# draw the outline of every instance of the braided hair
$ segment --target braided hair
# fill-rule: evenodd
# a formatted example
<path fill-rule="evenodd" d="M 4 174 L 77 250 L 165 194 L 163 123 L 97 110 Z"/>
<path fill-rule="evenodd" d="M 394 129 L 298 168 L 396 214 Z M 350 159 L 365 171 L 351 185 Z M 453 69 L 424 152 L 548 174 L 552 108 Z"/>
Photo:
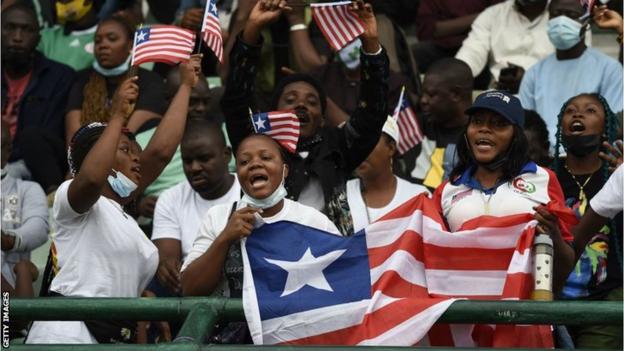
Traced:
<path fill-rule="evenodd" d="M 605 113 L 605 129 L 603 135 L 606 141 L 613 143 L 617 138 L 617 130 L 619 123 L 616 116 L 603 96 L 596 93 L 584 93 L 572 97 L 563 104 L 558 115 L 558 119 L 556 133 L 556 137 L 555 152 L 552 169 L 557 174 L 561 168 L 560 147 L 562 144 L 562 122 L 565 110 L 571 101 L 576 98 L 582 96 L 587 96 L 592 97 L 599 101 L 603 108 Z M 609 175 L 608 164 L 603 161 L 602 170 L 603 176 L 605 180 L 608 179 Z"/>
<path fill-rule="evenodd" d="M 105 77 L 93 70 L 90 75 L 88 80 L 83 89 L 83 94 L 82 111 L 80 124 L 83 125 L 93 122 L 107 123 L 110 117 L 110 107 L 111 102 L 108 95 L 107 81 Z M 110 22 L 114 22 L 120 25 L 130 42 L 133 37 L 134 29 L 130 23 L 123 17 L 113 15 L 100 22 L 100 27 L 103 23 Z"/>
<path fill-rule="evenodd" d="M 83 162 L 86 157 L 106 128 L 106 124 L 99 122 L 92 122 L 81 127 L 73 136 L 68 147 L 67 156 L 70 173 L 74 176 L 79 173 Z M 132 141 L 136 140 L 134 134 L 125 128 L 121 131 Z"/>

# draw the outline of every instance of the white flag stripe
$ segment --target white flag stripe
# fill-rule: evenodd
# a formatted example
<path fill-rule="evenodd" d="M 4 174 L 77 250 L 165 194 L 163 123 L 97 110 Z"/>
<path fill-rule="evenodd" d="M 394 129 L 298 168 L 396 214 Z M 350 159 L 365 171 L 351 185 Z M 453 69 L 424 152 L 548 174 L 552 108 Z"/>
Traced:
<path fill-rule="evenodd" d="M 159 35 L 177 35 L 185 37 L 191 40 L 193 40 L 195 36 L 194 33 L 190 32 L 187 30 L 170 26 L 166 26 L 166 28 L 163 28 L 159 26 L 154 26 L 150 28 L 150 35 L 156 34 Z"/>
<path fill-rule="evenodd" d="M 266 133 L 266 135 L 273 137 L 273 139 L 277 140 L 281 140 L 290 141 L 296 144 L 298 140 L 298 137 L 292 136 L 281 135 L 279 134 L 273 135 L 269 133 Z"/>
<path fill-rule="evenodd" d="M 395 252 L 386 260 L 381 264 L 371 269 L 370 276 L 371 274 L 371 284 L 375 284 L 381 276 L 384 273 L 388 271 L 395 271 L 403 279 L 415 285 L 426 287 L 427 283 L 424 273 L 424 266 L 422 262 L 414 258 L 409 252 L 403 250 L 399 250 Z"/>
<path fill-rule="evenodd" d="M 339 9 L 341 10 L 343 14 L 345 19 L 347 20 L 343 23 L 345 23 L 348 29 L 351 36 L 358 36 L 360 32 L 363 28 L 359 22 L 353 17 L 353 13 L 349 11 L 348 7 L 343 7 Z M 353 39 L 349 40 L 353 42 Z"/>
<path fill-rule="evenodd" d="M 188 58 L 188 55 L 166 51 L 158 51 L 154 52 L 150 51 L 140 55 L 138 53 L 135 57 L 135 61 L 140 61 L 143 59 L 147 58 L 152 57 L 155 55 L 163 56 L 163 58 L 167 58 L 169 59 L 172 57 L 181 58 L 179 59 L 184 59 Z"/>
<path fill-rule="evenodd" d="M 522 254 L 516 250 L 513 255 L 508 270 L 509 274 L 519 273 L 523 273 L 532 274 L 532 268 L 531 261 L 532 257 L 530 248 L 527 248 Z"/>
<path fill-rule="evenodd" d="M 415 231 L 415 235 L 420 235 L 423 219 L 426 226 L 435 229 L 442 230 L 441 225 L 425 216 L 421 216 L 422 211 L 416 210 L 413 216 L 396 218 L 375 222 L 368 226 L 366 230 L 367 234 L 366 239 L 368 248 L 384 247 L 393 243 L 408 230 Z"/>
<path fill-rule="evenodd" d="M 431 325 L 435 323 L 437 320 L 456 299 L 448 299 L 431 306 L 419 313 L 392 328 L 384 333 L 372 338 L 362 341 L 357 345 L 411 345 L 415 344 L 426 337 Z"/>
<path fill-rule="evenodd" d="M 422 140 L 423 136 L 419 126 L 417 122 L 417 118 L 413 111 L 414 110 L 408 109 L 407 108 L 406 113 L 410 118 L 408 119 L 410 123 L 411 124 L 412 124 L 416 132 L 416 136 L 418 140 Z"/>
<path fill-rule="evenodd" d="M 329 30 L 330 26 L 327 22 L 327 18 L 326 17 L 323 9 L 318 9 L 320 10 L 316 13 L 318 14 L 316 17 L 320 23 L 319 27 L 325 29 L 324 33 L 330 37 L 328 41 L 333 47 L 335 43 L 339 41 L 339 40 L 334 34 L 333 30 Z"/>
<path fill-rule="evenodd" d="M 176 36 L 172 35 L 160 35 L 158 36 L 150 34 L 149 39 L 138 44 L 137 47 L 153 44 L 155 43 L 160 44 L 171 44 L 175 46 L 181 46 L 181 44 L 186 44 L 182 46 L 194 46 L 194 41 L 190 40 L 185 37 Z"/>
<path fill-rule="evenodd" d="M 468 296 L 492 296 L 501 295 L 502 293 L 507 272 L 503 270 L 486 271 L 470 270 L 444 270 L 426 269 L 426 279 L 429 292 L 433 294 Z"/>
<path fill-rule="evenodd" d="M 272 129 L 272 130 L 266 132 L 266 134 L 270 135 L 275 134 L 287 133 L 291 133 L 295 135 L 299 135 L 299 131 L 296 127 L 296 125 L 291 128 L 290 126 L 292 126 L 291 124 L 287 124 L 287 127 L 283 127 L 279 128 L 279 130 Z"/>
<path fill-rule="evenodd" d="M 341 48 L 342 47 L 348 42 L 348 41 L 345 36 L 345 35 L 342 30 L 341 30 L 343 26 L 340 20 L 337 16 L 336 12 L 328 8 L 325 12 L 329 22 L 333 24 L 335 29 L 334 33 L 338 36 L 338 42 Z"/>
<path fill-rule="evenodd" d="M 353 326 L 360 324 L 371 306 L 373 312 L 401 299 L 386 296 L 379 292 L 376 292 L 372 299 L 368 299 L 355 302 L 325 307 L 292 314 L 286 317 L 276 318 L 263 321 L 262 324 L 265 344 L 272 344 L 295 340 L 309 336 L 321 334 Z"/>
<path fill-rule="evenodd" d="M 154 51 L 165 50 L 173 52 L 184 53 L 188 56 L 189 53 L 192 52 L 192 48 L 188 49 L 183 49 L 178 46 L 177 47 L 172 45 L 149 45 L 151 46 L 140 47 L 140 46 L 136 48 L 136 54 L 139 54 L 147 52 Z"/>
<path fill-rule="evenodd" d="M 498 228 L 491 228 L 483 227 L 472 230 L 459 231 L 452 233 L 442 231 L 438 231 L 437 235 L 428 235 L 424 240 L 425 243 L 441 246 L 457 248 L 469 248 L 475 246 L 475 235 L 478 235 L 479 248 L 488 249 L 507 249 L 516 247 L 517 236 L 511 235 L 500 235 L 501 232 L 508 232 L 519 233 L 526 227 L 526 223 L 513 226 Z"/>

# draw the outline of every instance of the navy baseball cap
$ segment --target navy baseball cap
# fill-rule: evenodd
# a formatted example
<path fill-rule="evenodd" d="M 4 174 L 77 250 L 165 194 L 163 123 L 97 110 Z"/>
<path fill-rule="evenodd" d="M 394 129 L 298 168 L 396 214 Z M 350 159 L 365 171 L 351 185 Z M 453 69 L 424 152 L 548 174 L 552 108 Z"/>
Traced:
<path fill-rule="evenodd" d="M 520 100 L 511 94 L 503 91 L 494 90 L 492 91 L 487 91 L 480 94 L 475 100 L 472 106 L 465 110 L 465 114 L 469 115 L 473 114 L 477 111 L 483 109 L 489 110 L 498 113 L 512 123 L 517 125 L 523 129 L 525 119 L 524 114 L 524 110 L 520 102 Z"/>

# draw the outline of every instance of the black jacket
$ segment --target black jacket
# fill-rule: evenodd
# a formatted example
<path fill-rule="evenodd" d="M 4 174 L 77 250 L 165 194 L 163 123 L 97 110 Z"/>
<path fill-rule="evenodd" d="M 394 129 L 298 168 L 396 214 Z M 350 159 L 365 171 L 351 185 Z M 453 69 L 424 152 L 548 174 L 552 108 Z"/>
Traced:
<path fill-rule="evenodd" d="M 290 155 L 289 166 L 289 174 L 285 184 L 290 198 L 297 201 L 310 176 L 316 176 L 322 186 L 325 203 L 324 213 L 334 222 L 343 234 L 348 235 L 352 233 L 352 226 L 346 198 L 345 184 L 353 172 L 368 156 L 378 142 L 388 111 L 387 104 L 389 65 L 386 53 L 383 49 L 379 55 L 361 55 L 362 80 L 358 107 L 346 124 L 339 128 L 320 128 L 315 137 L 306 142 L 309 155 L 304 159 L 298 155 Z M 230 56 L 230 69 L 225 91 L 221 104 L 224 114 L 228 135 L 235 152 L 242 140 L 254 132 L 249 113 L 249 107 L 253 109 L 254 81 L 260 55 L 261 45 L 248 45 L 238 37 Z"/>
<path fill-rule="evenodd" d="M 68 66 L 48 59 L 36 50 L 32 75 L 19 103 L 18 117 L 16 134 L 13 143 L 13 148 L 11 154 L 11 160 L 17 160 L 21 158 L 21 153 L 19 149 L 20 135 L 25 128 L 37 128 L 46 129 L 64 141 L 66 105 L 68 94 L 76 72 Z M 2 109 L 6 108 L 8 89 L 4 69 L 1 71 Z"/>

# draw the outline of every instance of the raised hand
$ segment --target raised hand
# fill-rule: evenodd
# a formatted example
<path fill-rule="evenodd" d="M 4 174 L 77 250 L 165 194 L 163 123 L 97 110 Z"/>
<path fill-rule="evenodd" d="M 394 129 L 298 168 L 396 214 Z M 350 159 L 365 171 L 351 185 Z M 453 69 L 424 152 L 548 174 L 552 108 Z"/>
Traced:
<path fill-rule="evenodd" d="M 293 9 L 287 5 L 287 1 L 283 0 L 259 0 L 252 9 L 243 32 L 243 39 L 246 43 L 251 44 L 257 43 L 261 32 L 264 28 L 278 19 L 284 11 L 290 11 Z"/>
<path fill-rule="evenodd" d="M 350 10 L 355 13 L 362 22 L 364 26 L 364 31 L 360 36 L 363 50 L 368 53 L 374 53 L 378 51 L 380 47 L 378 39 L 378 34 L 376 21 L 372 6 L 372 5 L 361 0 L 356 0 L 351 3 Z"/>
<path fill-rule="evenodd" d="M 197 83 L 199 79 L 199 75 L 201 70 L 201 61 L 203 54 L 196 54 L 191 56 L 190 60 L 186 62 L 180 64 L 180 79 L 181 85 L 187 85 L 193 88 Z"/>
<path fill-rule="evenodd" d="M 184 13 L 181 22 L 181 27 L 186 28 L 192 30 L 199 30 L 203 19 L 204 12 L 204 8 L 188 8 Z"/>
<path fill-rule="evenodd" d="M 136 100 L 138 99 L 139 89 L 137 83 L 138 79 L 137 75 L 132 77 L 128 78 L 121 83 L 114 94 L 112 101 L 111 114 L 111 118 L 119 117 L 125 119 L 127 119 L 133 112 Z"/>
<path fill-rule="evenodd" d="M 618 140 L 612 145 L 605 141 L 602 145 L 607 151 L 607 153 L 601 151 L 598 156 L 604 160 L 604 161 L 608 163 L 609 171 L 612 172 L 623 163 L 624 146 L 622 140 Z"/>
<path fill-rule="evenodd" d="M 621 16 L 615 11 L 608 9 L 605 4 L 601 6 L 594 7 L 593 12 L 593 20 L 598 27 L 605 29 L 614 29 L 617 33 L 622 34 L 623 30 L 623 20 Z"/>

